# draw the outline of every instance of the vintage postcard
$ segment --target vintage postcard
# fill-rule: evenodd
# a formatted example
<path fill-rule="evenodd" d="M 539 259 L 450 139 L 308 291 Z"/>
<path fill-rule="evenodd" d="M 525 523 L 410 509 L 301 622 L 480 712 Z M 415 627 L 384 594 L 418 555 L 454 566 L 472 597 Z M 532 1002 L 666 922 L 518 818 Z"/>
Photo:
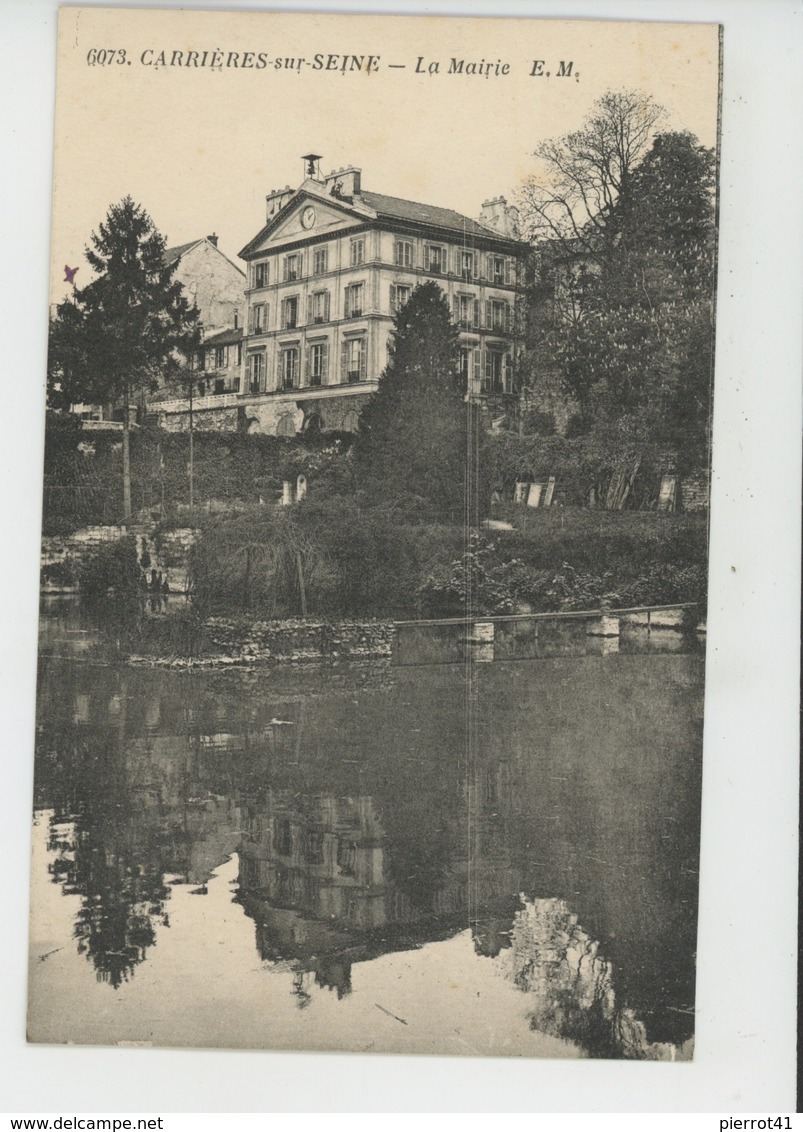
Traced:
<path fill-rule="evenodd" d="M 716 275 L 720 27 L 708 24 L 70 8 L 61 9 L 59 27 L 31 898 L 28 1035 L 31 1042 L 677 1061 L 693 1058 Z"/>

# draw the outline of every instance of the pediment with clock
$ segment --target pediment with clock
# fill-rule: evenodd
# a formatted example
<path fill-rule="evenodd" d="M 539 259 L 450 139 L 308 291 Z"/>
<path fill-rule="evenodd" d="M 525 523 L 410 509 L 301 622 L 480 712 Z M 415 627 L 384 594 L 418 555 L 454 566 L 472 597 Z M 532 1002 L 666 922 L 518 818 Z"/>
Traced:
<path fill-rule="evenodd" d="M 357 227 L 375 218 L 376 213 L 364 206 L 355 206 L 345 202 L 336 202 L 327 194 L 311 191 L 303 187 L 271 219 L 260 234 L 240 253 L 245 258 L 251 258 L 263 252 L 270 251 L 294 242 L 312 238 L 333 236 Z"/>

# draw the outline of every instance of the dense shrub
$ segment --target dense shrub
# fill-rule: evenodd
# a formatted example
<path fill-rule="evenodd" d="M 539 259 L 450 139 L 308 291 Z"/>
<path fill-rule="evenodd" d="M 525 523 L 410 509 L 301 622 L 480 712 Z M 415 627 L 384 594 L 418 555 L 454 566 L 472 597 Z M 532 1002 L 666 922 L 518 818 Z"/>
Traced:
<path fill-rule="evenodd" d="M 528 609 L 539 612 L 597 609 L 603 602 L 615 607 L 685 603 L 705 604 L 707 576 L 707 531 L 703 516 L 645 515 L 578 510 L 527 512 L 519 508 L 522 530 L 495 533 L 494 541 L 475 537 L 466 553 L 448 563 L 441 563 L 424 578 L 417 592 L 420 608 L 427 616 L 459 616 L 468 611 L 484 614 L 503 614 Z"/>
<path fill-rule="evenodd" d="M 437 564 L 416 591 L 418 606 L 422 614 L 429 617 L 453 617 L 469 615 L 473 613 L 494 614 L 508 614 L 530 606 L 549 582 L 549 573 L 535 570 L 520 559 L 499 561 L 496 545 L 474 534 L 467 549 L 460 558 L 446 564 Z"/>
<path fill-rule="evenodd" d="M 280 498 L 282 481 L 304 474 L 311 484 L 324 479 L 349 449 L 354 438 L 349 433 L 311 433 L 289 438 L 231 432 L 196 431 L 194 435 L 194 499 L 200 512 L 210 500 L 237 509 L 260 502 L 271 503 Z M 49 414 L 46 432 L 43 530 L 48 534 L 68 533 L 83 525 L 120 523 L 122 517 L 122 458 L 120 433 L 111 429 L 80 432 L 80 421 L 68 414 Z M 174 517 L 189 504 L 189 435 L 148 427 L 131 433 L 132 502 L 134 509 Z"/>
<path fill-rule="evenodd" d="M 237 517 L 206 526 L 192 553 L 190 565 L 194 603 L 205 612 L 250 612 L 268 617 L 296 616 L 302 612 L 302 582 L 307 613 L 322 616 L 413 616 L 417 608 L 416 590 L 433 565 L 450 561 L 462 548 L 462 527 L 405 522 L 405 515 L 391 509 L 365 507 L 357 500 L 339 495 L 325 500 L 311 499 L 289 509 L 254 508 Z"/>
<path fill-rule="evenodd" d="M 141 572 L 137 557 L 137 542 L 133 534 L 103 545 L 81 562 L 78 573 L 78 582 L 81 595 L 90 600 L 99 599 L 112 594 L 124 601 L 137 597 L 141 589 Z"/>
<path fill-rule="evenodd" d="M 63 587 L 74 587 L 78 581 L 74 563 L 68 558 L 63 560 L 42 566 L 40 573 L 41 584 Z"/>
<path fill-rule="evenodd" d="M 302 612 L 301 583 L 308 613 L 320 616 L 435 617 L 462 616 L 468 611 L 499 615 L 528 609 L 538 612 L 598 608 L 603 601 L 619 607 L 704 601 L 706 580 L 706 526 L 704 517 L 587 511 L 570 509 L 539 512 L 517 508 L 518 530 L 494 532 L 494 539 L 474 535 L 467 546 L 462 525 L 412 522 L 405 510 L 365 506 L 361 499 L 334 495 L 327 499 L 310 498 L 292 509 L 253 508 L 242 515 L 208 525 L 192 554 L 191 570 L 196 607 L 201 611 L 224 613 L 251 612 L 267 617 L 297 616 Z"/>

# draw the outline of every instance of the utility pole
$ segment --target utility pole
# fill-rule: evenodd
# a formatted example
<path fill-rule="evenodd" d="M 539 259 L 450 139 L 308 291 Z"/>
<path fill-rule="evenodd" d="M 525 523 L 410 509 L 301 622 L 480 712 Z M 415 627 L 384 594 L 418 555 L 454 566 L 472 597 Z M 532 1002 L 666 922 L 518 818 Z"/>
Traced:
<path fill-rule="evenodd" d="M 189 402 L 189 462 L 188 466 L 189 488 L 189 505 L 191 509 L 194 505 L 194 426 L 193 403 L 196 361 L 199 365 L 202 357 L 203 326 L 199 322 L 198 327 L 199 340 L 197 352 L 193 351 L 190 363 Z"/>

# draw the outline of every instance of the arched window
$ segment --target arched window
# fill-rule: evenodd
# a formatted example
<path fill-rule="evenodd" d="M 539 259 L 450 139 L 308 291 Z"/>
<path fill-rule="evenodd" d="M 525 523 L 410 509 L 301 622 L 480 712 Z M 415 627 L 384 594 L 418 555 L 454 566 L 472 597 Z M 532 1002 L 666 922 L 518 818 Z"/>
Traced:
<path fill-rule="evenodd" d="M 276 431 L 276 436 L 291 437 L 296 436 L 296 427 L 294 417 L 292 413 L 286 413 L 278 420 Z"/>
<path fill-rule="evenodd" d="M 344 414 L 342 422 L 342 430 L 356 432 L 358 427 L 359 418 L 358 413 L 354 410 L 350 410 Z"/>
<path fill-rule="evenodd" d="M 304 431 L 307 433 L 316 433 L 321 431 L 323 427 L 322 417 L 317 413 L 312 413 L 307 419 L 304 425 Z"/>

